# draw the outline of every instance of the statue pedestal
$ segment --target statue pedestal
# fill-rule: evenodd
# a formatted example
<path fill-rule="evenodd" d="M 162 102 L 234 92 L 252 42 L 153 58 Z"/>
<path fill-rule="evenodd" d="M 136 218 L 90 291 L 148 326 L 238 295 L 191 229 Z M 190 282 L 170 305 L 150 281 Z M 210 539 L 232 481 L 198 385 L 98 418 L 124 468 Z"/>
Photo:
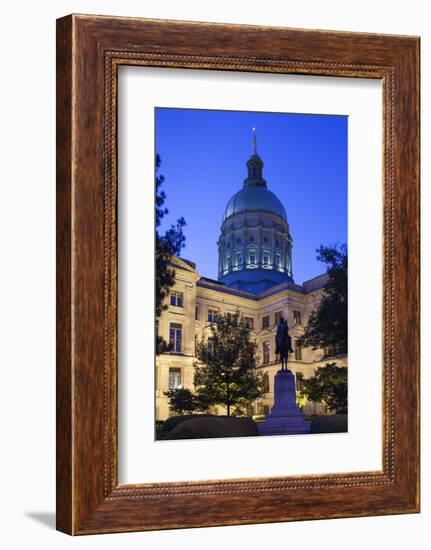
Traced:
<path fill-rule="evenodd" d="M 265 421 L 258 424 L 259 435 L 303 434 L 309 433 L 311 422 L 304 420 L 304 415 L 296 404 L 295 378 L 293 374 L 290 370 L 279 370 L 275 376 L 274 385 L 274 404 Z"/>

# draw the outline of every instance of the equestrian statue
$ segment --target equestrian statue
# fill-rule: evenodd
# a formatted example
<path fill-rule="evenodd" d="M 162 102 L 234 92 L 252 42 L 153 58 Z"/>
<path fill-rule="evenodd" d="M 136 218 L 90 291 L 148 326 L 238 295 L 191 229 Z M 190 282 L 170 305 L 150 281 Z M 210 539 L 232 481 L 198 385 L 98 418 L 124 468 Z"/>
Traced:
<path fill-rule="evenodd" d="M 292 344 L 291 338 L 288 332 L 289 329 L 287 321 L 281 316 L 278 323 L 277 327 L 277 331 L 275 339 L 276 347 L 276 355 L 279 355 L 282 367 L 281 371 L 288 370 L 287 365 L 289 353 L 293 353 Z"/>

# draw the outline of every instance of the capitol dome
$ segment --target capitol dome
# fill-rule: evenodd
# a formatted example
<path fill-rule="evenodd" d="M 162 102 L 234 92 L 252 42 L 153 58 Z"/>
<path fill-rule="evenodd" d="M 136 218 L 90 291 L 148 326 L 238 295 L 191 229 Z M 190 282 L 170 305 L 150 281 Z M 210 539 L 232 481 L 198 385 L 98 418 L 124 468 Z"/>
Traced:
<path fill-rule="evenodd" d="M 262 178 L 263 162 L 257 152 L 256 137 L 253 129 L 253 151 L 247 163 L 248 177 L 244 180 L 243 188 L 233 195 L 228 202 L 223 215 L 220 238 L 218 242 L 219 254 L 219 280 L 231 287 L 255 293 L 259 292 L 285 281 L 293 281 L 292 270 L 292 240 L 284 206 L 275 194 L 267 188 L 267 182 Z"/>
<path fill-rule="evenodd" d="M 258 212 L 266 212 L 275 214 L 287 221 L 286 212 L 284 206 L 275 194 L 266 188 L 262 187 L 245 187 L 233 195 L 229 201 L 226 207 L 223 218 L 223 222 L 227 220 L 230 216 L 249 211 Z"/>

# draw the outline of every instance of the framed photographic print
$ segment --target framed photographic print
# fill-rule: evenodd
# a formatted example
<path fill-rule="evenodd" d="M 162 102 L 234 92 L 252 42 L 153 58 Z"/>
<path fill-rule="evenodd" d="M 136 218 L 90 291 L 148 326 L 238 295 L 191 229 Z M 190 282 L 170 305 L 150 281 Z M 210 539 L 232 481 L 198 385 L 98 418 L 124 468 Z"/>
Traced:
<path fill-rule="evenodd" d="M 57 525 L 65 533 L 80 534 L 419 512 L 419 39 L 414 37 L 123 18 L 71 15 L 57 21 Z"/>

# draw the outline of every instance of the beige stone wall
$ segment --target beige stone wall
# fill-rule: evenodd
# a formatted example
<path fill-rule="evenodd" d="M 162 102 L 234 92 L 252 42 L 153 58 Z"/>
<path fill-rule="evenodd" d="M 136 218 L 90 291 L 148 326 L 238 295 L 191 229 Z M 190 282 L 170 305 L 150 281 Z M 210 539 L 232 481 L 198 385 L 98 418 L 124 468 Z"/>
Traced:
<path fill-rule="evenodd" d="M 169 327 L 171 323 L 181 324 L 182 328 L 182 348 L 180 354 L 162 354 L 156 358 L 156 419 L 165 420 L 170 414 L 167 399 L 162 393 L 168 389 L 169 377 L 169 369 L 180 369 L 180 382 L 181 386 L 193 389 L 195 339 L 207 338 L 210 334 L 210 324 L 208 320 L 208 310 L 212 309 L 222 314 L 239 310 L 244 316 L 253 318 L 254 326 L 252 333 L 258 344 L 260 367 L 269 376 L 269 391 L 254 407 L 255 414 L 263 413 L 264 407 L 271 409 L 273 402 L 273 386 L 275 373 L 281 368 L 275 357 L 276 312 L 281 312 L 288 321 L 294 348 L 296 339 L 303 334 L 309 315 L 318 305 L 322 289 L 314 290 L 307 294 L 291 289 L 283 288 L 272 294 L 267 291 L 268 296 L 257 300 L 244 293 L 233 294 L 221 291 L 219 286 L 208 281 L 204 281 L 205 286 L 197 285 L 200 277 L 196 270 L 181 260 L 175 259 L 176 269 L 175 285 L 172 290 L 182 292 L 184 298 L 183 307 L 169 306 L 163 313 L 159 321 L 159 333 L 169 343 Z M 305 347 L 302 351 L 302 357 L 299 361 L 292 355 L 289 360 L 289 368 L 295 373 L 300 372 L 307 378 L 313 375 L 315 369 L 329 361 L 321 361 L 321 353 Z M 264 341 L 268 341 L 270 349 L 270 362 L 266 365 L 262 364 L 262 346 Z M 302 323 L 294 324 L 294 311 L 300 311 Z M 269 315 L 269 328 L 262 328 L 262 319 Z M 337 360 L 338 364 L 347 365 L 347 358 Z M 224 408 L 218 405 L 216 413 L 223 414 Z M 310 407 L 305 412 L 314 412 L 314 406 Z M 198 319 L 195 318 L 196 306 L 198 310 Z M 316 412 L 321 412 L 321 407 L 317 407 Z"/>

